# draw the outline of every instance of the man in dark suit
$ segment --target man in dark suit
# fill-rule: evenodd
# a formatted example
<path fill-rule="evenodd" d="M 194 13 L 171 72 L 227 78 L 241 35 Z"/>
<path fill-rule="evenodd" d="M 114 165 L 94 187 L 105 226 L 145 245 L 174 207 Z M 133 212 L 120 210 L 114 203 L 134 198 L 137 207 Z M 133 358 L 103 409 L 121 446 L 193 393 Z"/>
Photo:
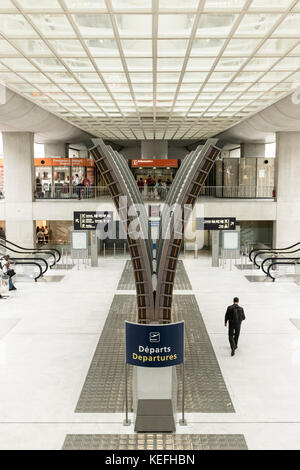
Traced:
<path fill-rule="evenodd" d="M 229 306 L 227 309 L 225 317 L 225 327 L 227 327 L 227 323 L 229 323 L 229 328 L 228 330 L 230 346 L 231 346 L 231 356 L 235 356 L 235 350 L 237 349 L 241 326 L 242 321 L 246 319 L 243 308 L 239 306 L 239 298 L 235 297 L 233 300 L 233 305 Z"/>

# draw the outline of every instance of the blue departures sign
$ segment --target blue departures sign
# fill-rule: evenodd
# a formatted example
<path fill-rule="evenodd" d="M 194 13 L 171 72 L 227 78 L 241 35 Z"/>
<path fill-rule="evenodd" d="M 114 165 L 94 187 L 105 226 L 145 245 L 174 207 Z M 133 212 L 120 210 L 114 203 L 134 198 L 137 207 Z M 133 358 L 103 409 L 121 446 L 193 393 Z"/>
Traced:
<path fill-rule="evenodd" d="M 147 325 L 125 322 L 126 330 L 126 362 L 135 366 L 150 367 L 165 367 L 177 365 L 184 362 L 184 322 L 162 325 Z"/>

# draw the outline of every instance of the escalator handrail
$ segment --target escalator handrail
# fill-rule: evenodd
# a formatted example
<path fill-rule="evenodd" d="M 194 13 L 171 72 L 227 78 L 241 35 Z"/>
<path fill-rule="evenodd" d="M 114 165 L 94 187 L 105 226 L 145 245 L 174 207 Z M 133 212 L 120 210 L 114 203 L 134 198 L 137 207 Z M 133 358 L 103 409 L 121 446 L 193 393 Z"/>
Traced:
<path fill-rule="evenodd" d="M 300 245 L 300 242 L 297 242 L 297 243 L 291 246 L 283 248 L 268 248 L 270 249 L 264 248 L 254 248 L 250 251 L 249 256 L 250 261 L 253 262 L 251 255 L 256 251 L 260 251 L 267 250 L 267 252 L 271 251 L 283 251 L 291 249 L 298 245 Z"/>
<path fill-rule="evenodd" d="M 43 272 L 42 274 L 42 269 L 41 265 L 36 262 L 30 261 L 32 262 L 16 262 L 13 264 L 20 265 L 34 265 L 38 266 L 38 267 L 40 271 L 39 275 L 34 278 L 35 282 L 37 282 L 37 281 L 41 276 L 42 278 Z"/>
<path fill-rule="evenodd" d="M 50 248 L 46 250 L 45 250 L 41 248 L 25 248 L 18 245 L 8 240 L 1 237 L 0 236 L 0 241 L 4 240 L 3 241 L 3 242 L 8 243 L 24 251 L 27 251 L 32 252 L 32 250 L 43 253 L 50 253 L 53 255 L 54 255 L 55 261 L 54 265 L 55 264 L 59 262 L 61 258 L 61 253 L 58 249 L 54 248 Z M 52 253 L 53 252 L 58 254 L 58 258 L 56 260 L 55 254 Z"/>
<path fill-rule="evenodd" d="M 39 261 L 43 261 L 45 264 L 46 265 L 43 271 L 43 267 L 42 269 L 42 275 L 44 275 L 47 271 L 49 267 L 49 266 L 46 260 L 42 258 L 22 258 L 24 257 L 12 258 L 10 256 L 10 260 L 11 260 L 13 264 L 19 261 L 32 261 L 37 263 L 37 265 Z"/>
<path fill-rule="evenodd" d="M 273 253 L 276 254 L 279 252 L 273 251 L 261 251 L 257 253 L 254 257 L 253 261 L 255 265 L 259 268 L 260 268 L 260 266 L 256 261 L 257 257 L 263 254 Z M 291 251 L 284 252 L 284 254 L 287 254 L 296 253 L 300 251 L 300 246 L 298 249 Z M 265 260 L 263 260 L 261 264 L 261 265 L 263 264 Z M 282 254 L 282 253 L 278 253 L 280 254 Z M 265 258 L 268 259 L 270 258 Z M 287 258 L 289 258 L 288 256 Z"/>
<path fill-rule="evenodd" d="M 280 265 L 294 265 L 296 264 L 290 261 L 292 260 L 296 260 L 300 261 L 300 258 L 279 258 L 279 261 L 275 261 L 269 265 L 267 275 L 269 277 L 275 282 L 276 277 L 275 279 L 270 273 L 270 270 L 272 266 L 277 264 Z"/>
<path fill-rule="evenodd" d="M 54 260 L 50 267 L 51 269 L 56 263 L 56 258 L 54 253 L 50 252 L 45 252 L 33 250 L 34 251 L 28 251 L 27 253 L 23 251 L 19 251 L 15 250 L 12 248 L 1 243 L 0 242 L 0 246 L 15 253 L 22 254 L 30 254 L 41 253 L 48 254 L 52 256 L 53 256 Z"/>
<path fill-rule="evenodd" d="M 270 265 L 268 265 L 268 267 L 271 265 L 275 265 L 285 261 L 288 263 L 286 264 L 293 264 L 295 263 L 290 263 L 290 260 L 296 261 L 296 260 L 300 261 L 300 257 L 275 257 L 277 258 L 272 257 L 270 258 L 266 258 L 263 262 L 261 266 L 263 272 L 267 275 L 269 275 L 268 274 L 265 268 L 265 264 L 267 261 L 271 261 Z"/>

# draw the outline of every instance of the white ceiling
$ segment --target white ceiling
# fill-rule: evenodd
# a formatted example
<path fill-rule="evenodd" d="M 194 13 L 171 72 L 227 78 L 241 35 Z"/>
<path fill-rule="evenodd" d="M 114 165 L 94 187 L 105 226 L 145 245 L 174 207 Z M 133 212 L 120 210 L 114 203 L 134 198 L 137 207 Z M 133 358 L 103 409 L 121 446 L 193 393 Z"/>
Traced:
<path fill-rule="evenodd" d="M 0 0 L 0 81 L 31 100 L 88 132 L 108 139 L 196 139 L 208 137 L 222 131 L 280 99 L 300 84 L 300 1 L 295 0 L 181 0 Z"/>

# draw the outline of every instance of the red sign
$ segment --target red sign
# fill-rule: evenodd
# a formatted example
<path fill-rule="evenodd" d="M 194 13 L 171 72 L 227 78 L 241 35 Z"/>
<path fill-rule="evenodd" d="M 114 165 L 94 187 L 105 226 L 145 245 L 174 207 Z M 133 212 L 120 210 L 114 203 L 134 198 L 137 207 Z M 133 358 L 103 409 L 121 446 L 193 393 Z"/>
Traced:
<path fill-rule="evenodd" d="M 133 159 L 135 160 L 131 160 L 131 167 L 134 168 L 140 167 L 145 168 L 151 167 L 164 168 L 170 167 L 177 168 L 178 166 L 178 160 L 176 159 Z"/>
<path fill-rule="evenodd" d="M 83 159 L 77 158 L 73 159 L 63 158 L 35 158 L 35 166 L 61 166 L 84 167 L 93 168 L 94 166 L 94 160 L 92 159 Z M 1 167 L 1 162 L 0 165 Z"/>

